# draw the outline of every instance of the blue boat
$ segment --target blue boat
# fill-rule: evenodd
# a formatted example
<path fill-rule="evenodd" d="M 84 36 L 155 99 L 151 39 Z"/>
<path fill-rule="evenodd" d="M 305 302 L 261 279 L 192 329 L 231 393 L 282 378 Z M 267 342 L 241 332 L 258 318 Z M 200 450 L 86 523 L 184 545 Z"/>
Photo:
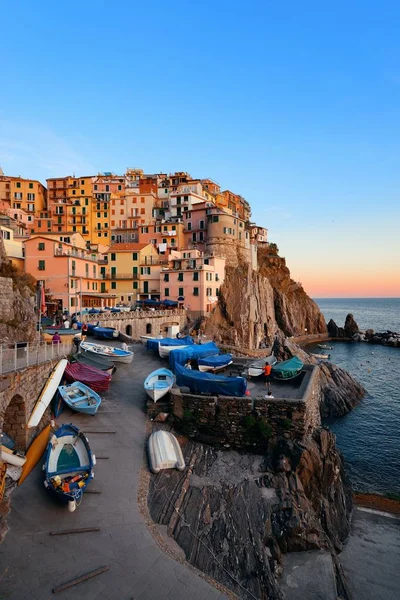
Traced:
<path fill-rule="evenodd" d="M 81 413 L 95 415 L 101 403 L 101 397 L 93 389 L 78 381 L 77 381 L 68 385 L 58 387 L 59 394 L 67 405 L 73 410 Z"/>
<path fill-rule="evenodd" d="M 169 392 L 173 385 L 175 380 L 174 374 L 169 370 L 165 368 L 161 368 L 156 370 L 149 374 L 144 383 L 144 388 L 146 392 L 155 403 Z"/>
<path fill-rule="evenodd" d="M 146 343 L 146 348 L 152 350 L 159 351 L 159 345 L 161 342 L 162 346 L 183 346 L 194 345 L 194 339 L 190 336 L 187 336 L 179 338 L 174 338 L 148 339 Z"/>
<path fill-rule="evenodd" d="M 95 337 L 99 339 L 117 339 L 119 336 L 119 331 L 114 328 L 102 327 L 97 326 L 92 329 L 94 336 Z"/>
<path fill-rule="evenodd" d="M 190 345 L 180 349 L 172 349 L 169 355 L 169 365 L 171 370 L 175 372 L 175 365 L 177 364 L 184 365 L 188 359 L 192 359 L 196 360 L 207 357 L 219 355 L 220 351 L 214 342 L 207 342 L 209 343 L 198 345 Z"/>
<path fill-rule="evenodd" d="M 179 364 L 175 364 L 176 382 L 179 387 L 188 387 L 193 394 L 205 394 L 231 396 L 244 397 L 246 391 L 247 383 L 246 379 L 242 377 L 227 377 L 220 375 L 215 375 L 190 369 L 183 367 Z"/>
<path fill-rule="evenodd" d="M 197 359 L 199 372 L 206 372 L 210 371 L 215 372 L 221 370 L 225 368 L 233 362 L 232 354 L 220 354 L 222 355 L 210 356 L 206 357 Z"/>
<path fill-rule="evenodd" d="M 63 502 L 73 502 L 74 507 L 81 501 L 83 494 L 94 475 L 93 469 L 96 462 L 84 433 L 77 427 L 70 424 L 64 424 L 53 434 L 46 449 L 44 469 L 45 473 L 45 479 L 44 484 L 47 489 Z"/>
<path fill-rule="evenodd" d="M 92 336 L 94 335 L 94 329 L 99 326 L 99 322 L 95 323 L 97 324 L 91 323 L 87 323 L 88 330 L 87 331 L 87 335 Z"/>

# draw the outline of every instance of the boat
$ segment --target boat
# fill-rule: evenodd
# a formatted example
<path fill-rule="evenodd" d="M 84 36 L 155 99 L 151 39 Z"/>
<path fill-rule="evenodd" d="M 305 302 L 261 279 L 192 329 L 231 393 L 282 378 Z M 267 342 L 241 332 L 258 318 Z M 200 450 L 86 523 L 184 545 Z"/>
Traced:
<path fill-rule="evenodd" d="M 1 452 L 0 456 L 2 461 L 14 466 L 21 467 L 25 464 L 26 460 L 26 456 L 20 454 L 15 451 L 8 448 L 2 445 L 1 448 Z"/>
<path fill-rule="evenodd" d="M 169 355 L 169 366 L 171 371 L 175 372 L 175 367 L 177 364 L 184 365 L 188 359 L 198 360 L 200 358 L 219 355 L 220 351 L 214 342 L 207 342 L 209 343 L 198 345 L 189 345 L 182 349 L 172 349 Z"/>
<path fill-rule="evenodd" d="M 109 346 L 96 344 L 89 342 L 83 341 L 80 345 L 80 350 L 84 352 L 88 352 L 95 355 L 104 356 L 109 358 L 116 362 L 131 363 L 133 359 L 134 352 L 131 351 Z"/>
<path fill-rule="evenodd" d="M 182 472 L 185 468 L 185 463 L 180 445 L 176 437 L 170 432 L 160 430 L 151 434 L 148 443 L 148 450 L 150 466 L 153 473 L 158 473 L 163 469 L 168 469 L 175 468 Z"/>
<path fill-rule="evenodd" d="M 36 427 L 40 422 L 46 409 L 49 405 L 53 397 L 56 392 L 68 363 L 68 359 L 61 359 L 55 367 L 49 377 L 39 397 L 28 421 L 27 428 Z"/>
<path fill-rule="evenodd" d="M 315 353 L 311 353 L 312 356 L 319 359 L 328 359 L 330 358 L 330 354 Z"/>
<path fill-rule="evenodd" d="M 73 355 L 73 359 L 77 362 L 88 365 L 108 373 L 111 375 L 117 370 L 112 360 L 102 356 L 91 353 L 78 353 Z"/>
<path fill-rule="evenodd" d="M 47 446 L 49 437 L 51 430 L 51 425 L 47 425 L 32 442 L 28 449 L 26 453 L 26 460 L 22 468 L 21 475 L 18 482 L 18 485 L 21 485 L 26 478 L 34 468 L 43 454 Z"/>
<path fill-rule="evenodd" d="M 119 331 L 114 328 L 104 327 L 100 327 L 98 326 L 93 328 L 93 332 L 94 336 L 95 337 L 99 339 L 117 339 L 119 336 Z"/>
<path fill-rule="evenodd" d="M 285 361 L 279 362 L 272 366 L 271 374 L 275 379 L 280 380 L 288 380 L 296 378 L 301 372 L 304 365 L 302 361 L 296 356 L 290 359 Z"/>
<path fill-rule="evenodd" d="M 264 366 L 267 364 L 272 366 L 278 362 L 276 358 L 272 353 L 271 355 L 252 362 L 247 366 L 247 375 L 250 377 L 256 377 L 261 376 L 264 372 Z"/>
<path fill-rule="evenodd" d="M 233 360 L 232 354 L 222 354 L 218 355 L 202 358 L 198 358 L 198 367 L 199 371 L 204 372 L 213 371 L 211 372 L 216 372 L 221 370 L 232 364 Z"/>
<path fill-rule="evenodd" d="M 47 328 L 42 331 L 42 340 L 48 343 L 52 343 L 53 339 L 53 335 L 57 332 L 60 336 L 61 340 L 61 343 L 72 343 L 74 338 L 81 338 L 81 331 L 77 329 L 66 329 L 54 327 L 53 329 Z"/>
<path fill-rule="evenodd" d="M 59 386 L 58 389 L 59 394 L 67 405 L 74 411 L 86 414 L 95 415 L 101 403 L 101 397 L 92 389 L 79 381 L 65 386 Z"/>
<path fill-rule="evenodd" d="M 171 351 L 172 350 L 183 349 L 187 347 L 188 346 L 184 344 L 178 345 L 166 345 L 159 343 L 158 346 L 159 356 L 162 358 L 168 358 Z"/>
<path fill-rule="evenodd" d="M 159 354 L 159 348 L 160 342 L 164 346 L 170 346 L 176 348 L 181 346 L 185 346 L 194 345 L 193 337 L 189 336 L 185 336 L 181 338 L 162 338 L 148 339 L 146 343 L 146 348 L 155 351 Z"/>
<path fill-rule="evenodd" d="M 160 340 L 164 338 L 160 335 L 161 336 L 143 335 L 139 337 L 141 338 L 140 339 L 141 343 L 146 344 L 147 342 L 147 340 Z"/>
<path fill-rule="evenodd" d="M 170 391 L 174 383 L 175 379 L 174 374 L 169 370 L 165 368 L 161 368 L 154 371 L 148 375 L 144 382 L 144 388 L 146 392 L 154 402 L 156 402 Z"/>
<path fill-rule="evenodd" d="M 99 369 L 82 363 L 75 362 L 68 364 L 65 370 L 65 377 L 68 382 L 71 383 L 79 381 L 97 392 L 107 391 L 111 381 L 111 375 Z"/>
<path fill-rule="evenodd" d="M 200 393 L 216 395 L 243 397 L 246 391 L 247 383 L 246 379 L 242 377 L 227 377 L 220 375 L 216 375 L 191 369 L 187 369 L 179 364 L 175 364 L 176 382 L 179 387 L 188 387 L 192 393 L 196 394 Z"/>
<path fill-rule="evenodd" d="M 79 502 L 87 486 L 94 476 L 93 468 L 96 462 L 95 457 L 92 453 L 87 438 L 79 428 L 71 424 L 63 424 L 52 436 L 47 446 L 44 468 L 45 474 L 44 486 L 64 502 L 72 501 Z"/>
<path fill-rule="evenodd" d="M 322 344 L 317 344 L 318 347 L 322 349 L 327 349 L 332 350 L 333 348 L 333 347 L 328 345 Z"/>

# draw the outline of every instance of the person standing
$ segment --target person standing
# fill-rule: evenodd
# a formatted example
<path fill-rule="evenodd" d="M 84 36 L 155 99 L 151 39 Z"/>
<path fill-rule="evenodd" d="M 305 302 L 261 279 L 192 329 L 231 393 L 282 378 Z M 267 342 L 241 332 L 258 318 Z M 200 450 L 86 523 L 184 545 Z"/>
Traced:
<path fill-rule="evenodd" d="M 83 323 L 81 330 L 81 340 L 84 342 L 87 336 L 88 331 L 88 327 L 87 323 Z"/>
<path fill-rule="evenodd" d="M 58 332 L 57 330 L 52 337 L 52 344 L 60 344 L 61 342 L 61 337 Z"/>
<path fill-rule="evenodd" d="M 272 368 L 270 364 L 266 362 L 263 369 L 264 374 L 265 386 L 267 389 L 268 394 L 271 394 L 271 372 Z"/>

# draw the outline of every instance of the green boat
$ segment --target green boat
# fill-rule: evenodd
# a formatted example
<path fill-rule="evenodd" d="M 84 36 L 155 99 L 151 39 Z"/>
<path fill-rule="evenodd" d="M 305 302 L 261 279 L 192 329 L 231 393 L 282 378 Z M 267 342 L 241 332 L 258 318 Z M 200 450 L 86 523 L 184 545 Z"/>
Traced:
<path fill-rule="evenodd" d="M 272 368 L 271 374 L 275 379 L 284 380 L 288 380 L 293 379 L 299 375 L 304 365 L 302 361 L 297 357 L 292 357 L 291 359 L 284 361 L 276 363 Z"/>

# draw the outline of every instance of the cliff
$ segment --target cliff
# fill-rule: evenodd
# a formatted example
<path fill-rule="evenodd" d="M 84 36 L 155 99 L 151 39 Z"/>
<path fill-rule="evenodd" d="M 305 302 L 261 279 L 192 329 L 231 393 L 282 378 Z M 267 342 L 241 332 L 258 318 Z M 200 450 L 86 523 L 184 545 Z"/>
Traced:
<path fill-rule="evenodd" d="M 186 463 L 190 467 L 183 473 L 172 471 L 162 471 L 151 479 L 148 501 L 151 516 L 154 522 L 168 526 L 168 532 L 184 551 L 188 561 L 232 590 L 241 598 L 248 598 L 250 591 L 256 598 L 281 600 L 280 579 L 283 553 L 323 548 L 331 552 L 336 570 L 338 588 L 345 598 L 346 585 L 335 553 L 342 549 L 349 533 L 352 503 L 350 485 L 345 475 L 341 457 L 336 448 L 334 436 L 325 430 L 317 429 L 310 440 L 301 444 L 280 440 L 275 446 L 266 448 L 265 456 L 241 455 L 235 452 L 223 452 L 186 440 L 183 444 Z"/>
<path fill-rule="evenodd" d="M 253 270 L 250 264 L 242 259 L 238 261 L 238 267 L 227 266 L 225 280 L 220 292 L 219 302 L 216 308 L 207 320 L 205 328 L 208 334 L 216 337 L 219 342 L 244 348 L 257 349 L 262 341 L 270 345 L 274 338 L 275 333 L 279 330 L 288 336 L 302 335 L 306 329 L 308 333 L 326 333 L 327 329 L 324 318 L 315 302 L 309 298 L 301 285 L 290 278 L 290 273 L 284 259 L 266 248 L 258 250 L 258 270 Z"/>

